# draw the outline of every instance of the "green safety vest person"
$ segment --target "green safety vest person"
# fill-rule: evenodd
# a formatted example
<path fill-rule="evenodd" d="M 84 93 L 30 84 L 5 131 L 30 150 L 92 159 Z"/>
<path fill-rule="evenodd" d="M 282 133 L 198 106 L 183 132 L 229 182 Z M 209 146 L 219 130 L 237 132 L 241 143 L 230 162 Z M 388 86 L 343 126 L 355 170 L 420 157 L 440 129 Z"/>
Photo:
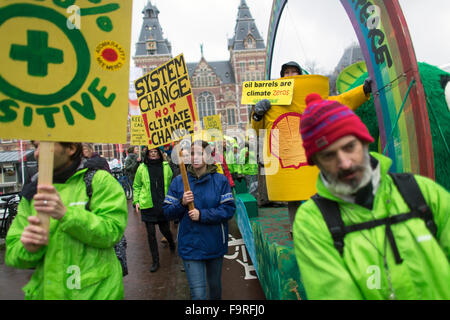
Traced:
<path fill-rule="evenodd" d="M 161 148 L 154 148 L 148 150 L 144 156 L 143 162 L 137 169 L 133 186 L 134 190 L 133 199 L 133 203 L 136 208 L 136 212 L 141 213 L 141 218 L 145 223 L 148 235 L 148 240 L 150 251 L 152 258 L 152 264 L 150 267 L 150 272 L 156 272 L 159 268 L 159 253 L 158 244 L 156 238 L 156 224 L 158 224 L 160 231 L 167 240 L 171 251 L 175 252 L 175 244 L 170 229 L 169 223 L 165 217 L 162 209 L 164 200 L 171 182 L 173 174 L 169 163 L 163 160 L 163 154 Z"/>
<path fill-rule="evenodd" d="M 84 176 L 87 170 L 81 168 L 82 150 L 81 143 L 54 143 L 54 172 L 53 185 L 37 185 L 37 175 L 22 190 L 23 196 L 18 207 L 18 212 L 10 228 L 6 238 L 6 246 L 5 263 L 10 266 L 22 269 L 35 269 L 30 281 L 23 289 L 26 299 L 90 300 L 123 299 L 124 294 L 122 268 L 113 247 L 122 237 L 127 224 L 127 207 L 126 198 L 121 186 L 114 177 L 104 170 L 98 170 L 94 175 L 92 181 L 92 197 L 88 198 Z M 49 234 L 41 227 L 37 212 L 50 214 Z M 39 158 L 39 149 L 40 143 L 35 141 L 35 157 Z"/>
<path fill-rule="evenodd" d="M 394 299 L 407 300 L 450 299 L 450 218 L 450 193 L 430 179 L 417 175 L 403 174 L 402 179 L 408 177 L 410 183 L 400 183 L 398 175 L 388 173 L 392 163 L 391 159 L 377 153 L 369 153 L 368 145 L 374 141 L 364 124 L 348 107 L 334 101 L 323 100 L 317 94 L 311 94 L 306 99 L 308 106 L 301 120 L 301 131 L 308 164 L 318 166 L 321 172 L 317 180 L 318 194 L 300 206 L 295 217 L 294 228 L 294 244 L 297 261 L 308 299 Z M 419 205 L 413 205 L 403 188 L 417 185 L 416 192 Z M 337 213 L 330 215 L 331 210 Z"/>
<path fill-rule="evenodd" d="M 237 173 L 239 167 L 238 162 L 236 158 L 236 154 L 234 151 L 235 148 L 238 148 L 237 144 L 233 144 L 235 145 L 230 145 L 230 148 L 226 150 L 226 157 L 225 159 L 227 163 L 230 173 L 230 174 Z"/>
<path fill-rule="evenodd" d="M 148 173 L 147 165 L 145 163 L 141 163 L 138 168 L 136 172 L 135 179 L 133 186 L 133 204 L 135 207 L 138 203 L 140 210 L 145 209 L 152 208 L 153 206 L 152 196 L 150 190 L 150 177 Z M 167 194 L 168 189 L 170 185 L 172 178 L 172 171 L 168 162 L 163 160 L 164 187 L 164 193 Z"/>
<path fill-rule="evenodd" d="M 258 173 L 258 166 L 255 152 L 249 149 L 248 145 L 247 145 L 241 150 L 239 158 L 239 173 L 245 175 L 257 175 Z"/>

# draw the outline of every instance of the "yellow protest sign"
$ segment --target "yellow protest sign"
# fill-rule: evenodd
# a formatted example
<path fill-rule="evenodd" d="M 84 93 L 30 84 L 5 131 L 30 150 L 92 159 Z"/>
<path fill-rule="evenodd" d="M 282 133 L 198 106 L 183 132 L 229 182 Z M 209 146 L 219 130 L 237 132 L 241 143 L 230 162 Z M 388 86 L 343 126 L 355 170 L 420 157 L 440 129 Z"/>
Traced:
<path fill-rule="evenodd" d="M 242 92 L 241 104 L 254 105 L 259 101 L 264 99 L 268 99 L 272 104 L 281 105 L 290 105 L 292 101 L 294 86 L 294 81 L 291 79 L 281 79 L 279 80 L 256 81 L 252 82 L 244 82 Z"/>
<path fill-rule="evenodd" d="M 84 142 L 127 143 L 127 117 L 131 22 L 132 1 L 112 1 L 104 2 L 83 0 L 73 1 L 47 1 L 21 0 L 19 1 L 2 1 L 0 5 L 0 59 L 1 63 L 0 76 L 0 137 L 5 138 Z"/>
<path fill-rule="evenodd" d="M 221 119 L 221 115 L 219 114 L 216 115 L 206 116 L 203 117 L 203 122 L 204 128 L 205 130 L 212 129 L 217 129 L 221 131 L 222 131 Z"/>
<path fill-rule="evenodd" d="M 198 120 L 197 112 L 194 101 L 186 65 L 183 54 L 180 55 L 171 60 L 135 81 L 135 85 L 138 102 L 145 126 L 148 139 L 148 144 L 152 147 L 157 147 L 180 139 L 187 135 L 191 135 L 194 131 L 194 122 Z"/>
<path fill-rule="evenodd" d="M 203 119 L 204 135 L 204 139 L 207 141 L 216 141 L 216 139 L 222 140 L 222 133 L 221 116 L 220 114 L 216 114 L 218 115 L 204 116 Z"/>
<path fill-rule="evenodd" d="M 133 145 L 148 145 L 148 137 L 146 132 L 144 123 L 142 117 L 143 116 L 137 115 L 135 116 L 131 116 L 130 119 L 130 135 L 131 133 L 130 144 Z"/>

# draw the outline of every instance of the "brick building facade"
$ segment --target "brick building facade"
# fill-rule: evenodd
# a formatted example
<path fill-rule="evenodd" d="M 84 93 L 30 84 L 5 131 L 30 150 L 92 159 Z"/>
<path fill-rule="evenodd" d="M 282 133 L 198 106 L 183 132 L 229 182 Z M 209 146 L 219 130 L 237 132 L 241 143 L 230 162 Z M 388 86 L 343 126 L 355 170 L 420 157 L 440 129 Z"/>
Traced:
<path fill-rule="evenodd" d="M 245 129 L 249 120 L 249 106 L 240 104 L 243 81 L 249 81 L 264 80 L 266 50 L 264 42 L 257 28 L 248 6 L 245 0 L 241 0 L 238 10 L 234 32 L 234 36 L 228 40 L 228 50 L 230 54 L 229 60 L 223 61 L 208 61 L 202 56 L 199 62 L 191 62 L 187 65 L 196 105 L 200 118 L 207 115 L 221 114 L 223 129 Z M 142 74 L 145 74 L 173 58 L 171 45 L 168 39 L 164 39 L 162 29 L 158 19 L 159 11 L 149 0 L 143 10 L 143 20 L 139 38 L 136 44 L 136 51 L 133 57 L 135 66 L 142 69 Z M 108 160 L 120 159 L 120 150 L 125 151 L 129 145 L 103 144 L 94 144 L 95 151 Z M 18 140 L 0 141 L 0 153 L 18 150 Z M 24 149 L 29 151 L 33 149 L 29 141 L 24 141 Z M 138 108 L 136 101 L 130 98 L 130 108 Z M 131 81 L 130 86 L 130 97 L 133 97 L 134 85 Z M 14 166 L 18 167 L 18 161 L 14 159 Z M 128 127 L 128 141 L 130 141 L 130 132 Z M 189 57 L 184 58 L 189 61 Z"/>
<path fill-rule="evenodd" d="M 197 109 L 200 119 L 208 115 L 221 114 L 223 129 L 245 129 L 249 119 L 249 106 L 240 104 L 243 81 L 249 81 L 264 80 L 266 50 L 265 45 L 245 0 L 241 0 L 236 21 L 234 36 L 228 40 L 229 60 L 225 61 L 208 61 L 202 56 L 199 62 L 187 63 L 191 84 Z M 169 39 L 164 39 L 162 29 L 158 19 L 159 11 L 149 0 L 143 11 L 143 21 L 139 39 L 136 45 L 136 53 L 134 57 L 135 66 L 142 69 L 143 75 L 162 64 L 173 58 Z M 189 61 L 189 56 L 184 58 Z"/>

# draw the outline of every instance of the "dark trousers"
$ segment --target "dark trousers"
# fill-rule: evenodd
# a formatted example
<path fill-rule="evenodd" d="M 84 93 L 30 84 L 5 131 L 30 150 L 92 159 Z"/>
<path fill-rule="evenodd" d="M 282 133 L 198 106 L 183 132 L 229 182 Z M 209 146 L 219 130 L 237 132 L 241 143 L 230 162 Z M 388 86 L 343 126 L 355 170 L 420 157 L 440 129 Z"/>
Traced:
<path fill-rule="evenodd" d="M 158 245 L 156 237 L 156 229 L 155 225 L 157 224 L 159 225 L 159 229 L 162 234 L 167 240 L 171 246 L 174 245 L 174 242 L 170 229 L 169 221 L 149 222 L 145 221 L 146 227 L 147 229 L 148 241 L 152 257 L 153 263 L 159 263 L 159 258 Z"/>

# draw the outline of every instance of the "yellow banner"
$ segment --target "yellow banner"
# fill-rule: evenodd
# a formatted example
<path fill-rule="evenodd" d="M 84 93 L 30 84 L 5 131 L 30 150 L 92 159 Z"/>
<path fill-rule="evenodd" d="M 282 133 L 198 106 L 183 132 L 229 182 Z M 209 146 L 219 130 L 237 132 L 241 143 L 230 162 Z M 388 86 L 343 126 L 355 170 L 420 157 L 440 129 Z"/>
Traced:
<path fill-rule="evenodd" d="M 194 132 L 194 122 L 198 120 L 197 112 L 189 79 L 187 67 L 182 53 L 180 55 L 135 81 L 135 85 L 138 102 L 145 126 L 148 139 L 148 146 L 157 147 L 178 140 Z"/>
<path fill-rule="evenodd" d="M 212 141 L 221 140 L 223 139 L 222 135 L 221 114 L 216 114 L 218 115 L 204 116 L 203 119 L 204 135 L 204 139 L 207 141 Z"/>
<path fill-rule="evenodd" d="M 205 130 L 212 129 L 217 129 L 221 131 L 222 131 L 221 119 L 221 115 L 219 114 L 216 115 L 206 116 L 203 117 L 203 122 L 204 128 Z"/>
<path fill-rule="evenodd" d="M 264 99 L 268 99 L 272 104 L 281 105 L 290 105 L 292 101 L 294 86 L 294 81 L 291 79 L 282 79 L 280 80 L 270 80 L 264 81 L 244 82 L 243 85 L 243 89 L 241 101 L 241 104 L 254 105 L 259 101 Z"/>
<path fill-rule="evenodd" d="M 136 116 L 131 116 L 130 119 L 130 131 L 131 135 L 130 142 L 131 145 L 136 145 L 140 146 L 144 145 L 147 146 L 148 144 L 148 137 L 146 132 L 144 123 L 142 117 L 143 116 L 138 115 Z"/>
<path fill-rule="evenodd" d="M 0 138 L 85 142 L 120 143 L 127 143 L 127 117 L 129 78 L 131 19 L 132 1 L 111 1 L 105 2 L 83 0 L 73 1 L 47 1 L 23 0 L 19 1 L 0 1 L 0 59 L 1 63 L 0 76 Z"/>

